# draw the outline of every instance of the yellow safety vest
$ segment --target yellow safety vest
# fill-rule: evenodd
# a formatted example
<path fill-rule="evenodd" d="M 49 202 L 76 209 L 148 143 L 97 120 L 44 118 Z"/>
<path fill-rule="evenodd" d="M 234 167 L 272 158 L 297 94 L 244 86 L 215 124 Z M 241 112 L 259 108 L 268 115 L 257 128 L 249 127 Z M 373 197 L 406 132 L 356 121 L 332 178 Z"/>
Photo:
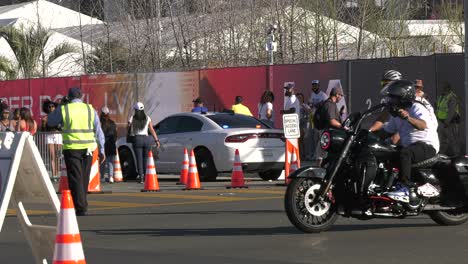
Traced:
<path fill-rule="evenodd" d="M 95 116 L 93 107 L 91 105 L 80 102 L 76 102 L 74 103 L 70 103 L 61 107 L 63 125 L 62 129 L 63 135 L 63 149 L 95 149 L 97 146 L 94 131 L 94 122 Z"/>
<path fill-rule="evenodd" d="M 436 115 L 439 120 L 443 120 L 447 119 L 448 115 L 449 108 L 448 107 L 448 102 L 454 97 L 456 101 L 456 107 L 455 111 L 458 115 L 459 113 L 459 106 L 458 101 L 456 95 L 452 92 L 451 92 L 445 96 L 440 97 L 438 101 L 437 102 L 437 111 Z"/>

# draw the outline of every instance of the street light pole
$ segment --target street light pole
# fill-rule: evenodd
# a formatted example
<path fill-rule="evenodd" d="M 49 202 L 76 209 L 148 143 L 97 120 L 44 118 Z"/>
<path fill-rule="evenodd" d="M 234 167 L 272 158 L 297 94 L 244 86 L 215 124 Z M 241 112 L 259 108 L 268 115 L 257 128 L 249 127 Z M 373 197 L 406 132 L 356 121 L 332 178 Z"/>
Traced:
<path fill-rule="evenodd" d="M 268 51 L 269 57 L 269 65 L 274 65 L 274 52 L 276 51 L 275 32 L 277 28 L 277 26 L 275 25 L 270 25 L 268 29 L 267 37 L 266 50 Z"/>

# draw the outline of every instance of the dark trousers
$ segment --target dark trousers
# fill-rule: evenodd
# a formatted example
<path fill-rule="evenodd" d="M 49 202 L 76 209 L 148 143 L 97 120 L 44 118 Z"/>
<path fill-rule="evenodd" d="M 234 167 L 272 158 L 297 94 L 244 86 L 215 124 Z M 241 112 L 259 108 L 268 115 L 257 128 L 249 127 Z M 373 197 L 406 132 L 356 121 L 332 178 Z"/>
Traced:
<path fill-rule="evenodd" d="M 89 155 L 87 149 L 81 149 L 79 150 L 63 150 L 64 159 L 66 163 L 69 186 L 72 196 L 76 212 L 86 212 L 88 207 L 87 196 L 92 159 L 92 155 Z"/>
<path fill-rule="evenodd" d="M 459 140 L 459 128 L 458 130 L 459 125 L 454 123 L 449 123 L 448 126 L 444 125 L 443 123 L 439 121 L 438 131 L 440 143 L 440 153 L 450 156 L 456 156 L 460 155 L 460 149 L 461 143 Z"/>
<path fill-rule="evenodd" d="M 432 146 L 422 142 L 417 142 L 401 149 L 400 152 L 401 177 L 402 183 L 409 183 L 411 180 L 411 168 L 412 164 L 428 159 L 436 155 L 436 150 Z"/>
<path fill-rule="evenodd" d="M 147 162 L 147 158 L 148 152 L 150 149 L 148 137 L 149 136 L 137 135 L 135 138 L 134 149 L 136 157 L 137 163 L 138 173 L 141 177 L 142 180 L 144 180 L 145 176 Z"/>

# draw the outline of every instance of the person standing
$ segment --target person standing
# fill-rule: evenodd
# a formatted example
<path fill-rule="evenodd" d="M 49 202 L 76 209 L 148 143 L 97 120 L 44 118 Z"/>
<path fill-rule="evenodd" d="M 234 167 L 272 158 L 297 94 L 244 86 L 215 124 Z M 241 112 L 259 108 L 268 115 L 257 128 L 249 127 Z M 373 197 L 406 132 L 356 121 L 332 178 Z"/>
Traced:
<path fill-rule="evenodd" d="M 325 92 L 321 91 L 320 87 L 320 83 L 319 80 L 316 80 L 312 81 L 312 93 L 309 99 L 309 104 L 312 109 L 313 113 L 314 113 L 320 103 L 324 101 L 328 98 Z"/>
<path fill-rule="evenodd" d="M 313 126 L 313 117 L 315 112 L 321 103 L 327 100 L 328 97 L 327 94 L 320 89 L 320 84 L 319 80 L 312 80 L 312 92 L 308 102 L 311 108 L 311 112 L 310 117 L 311 117 L 308 135 L 309 141 L 307 149 L 308 155 L 306 156 L 306 160 L 314 160 L 314 153 L 320 137 L 320 133 L 318 129 Z"/>
<path fill-rule="evenodd" d="M 14 108 L 12 121 L 14 125 L 14 127 L 16 127 L 18 122 L 19 122 L 20 118 L 20 110 L 21 109 L 17 108 L 15 110 Z"/>
<path fill-rule="evenodd" d="M 191 112 L 206 113 L 208 112 L 208 109 L 205 107 L 204 106 L 203 100 L 199 97 L 192 101 L 194 104 L 194 106 Z"/>
<path fill-rule="evenodd" d="M 299 141 L 299 145 L 300 149 L 301 159 L 305 159 L 306 156 L 310 156 L 309 150 L 307 146 L 310 145 L 309 139 L 310 137 L 309 135 L 310 119 L 309 117 L 311 113 L 311 107 L 307 104 L 305 102 L 304 96 L 302 93 L 298 93 L 296 96 L 300 103 L 301 109 L 300 108 L 299 118 L 300 136 Z"/>
<path fill-rule="evenodd" d="M 443 89 L 442 94 L 438 97 L 436 107 L 436 114 L 439 125 L 438 130 L 440 141 L 440 153 L 445 154 L 451 156 L 455 156 L 459 155 L 460 150 L 459 145 L 460 145 L 457 141 L 459 134 L 458 127 L 461 119 L 459 107 L 459 99 L 451 87 L 450 83 L 447 82 L 443 84 Z"/>
<path fill-rule="evenodd" d="M 128 123 L 130 134 L 135 136 L 135 143 L 133 143 L 133 148 L 136 156 L 137 162 L 138 173 L 137 180 L 140 180 L 140 183 L 144 183 L 145 177 L 146 162 L 147 162 L 146 158 L 150 149 L 152 142 L 149 142 L 148 135 L 149 130 L 158 148 L 160 147 L 160 143 L 156 134 L 154 130 L 151 118 L 144 112 L 144 103 L 138 102 L 133 105 L 134 111 L 134 115 L 130 117 Z"/>
<path fill-rule="evenodd" d="M 24 132 L 22 131 L 29 132 L 32 136 L 33 134 L 34 136 L 37 131 L 37 125 L 36 121 L 32 119 L 31 110 L 25 107 L 20 108 L 20 119 L 17 123 L 16 131 Z"/>
<path fill-rule="evenodd" d="M 342 88 L 336 87 L 331 89 L 329 98 L 325 102 L 322 107 L 318 110 L 322 118 L 321 122 L 323 122 L 323 129 L 327 129 L 332 128 L 338 129 L 342 128 L 340 111 L 338 109 L 337 104 L 343 97 L 343 93 Z M 326 157 L 326 153 L 321 148 L 320 144 L 316 144 L 315 155 L 315 159 L 320 167 L 322 160 Z M 321 134 L 321 131 L 318 132 Z"/>
<path fill-rule="evenodd" d="M 105 138 L 105 142 L 104 146 L 106 158 L 106 162 L 102 163 L 100 167 L 101 169 L 101 181 L 104 181 L 105 173 L 107 169 L 109 183 L 114 183 L 114 163 L 115 157 L 117 153 L 116 147 L 117 133 L 117 127 L 114 121 L 110 117 L 110 112 L 108 107 L 102 107 L 101 110 L 100 120 L 102 128 Z"/>
<path fill-rule="evenodd" d="M 269 124 L 273 129 L 274 125 L 274 119 L 273 106 L 274 96 L 273 92 L 267 90 L 263 93 L 259 103 L 258 106 L 258 118 L 265 123 Z"/>
<path fill-rule="evenodd" d="M 294 109 L 295 113 L 300 114 L 300 103 L 295 94 L 294 87 L 295 89 L 295 83 L 293 82 L 285 82 L 283 87 L 285 90 L 285 96 L 286 96 L 284 104 L 284 110 L 287 111 Z"/>
<path fill-rule="evenodd" d="M 243 100 L 243 97 L 241 96 L 236 96 L 235 98 L 235 102 L 234 106 L 233 104 L 231 109 L 235 112 L 233 113 L 240 114 L 249 116 L 253 116 L 249 108 L 242 104 Z"/>
<path fill-rule="evenodd" d="M 82 99 L 82 93 L 80 88 L 74 87 L 69 89 L 68 95 L 69 103 L 62 105 L 53 112 L 49 114 L 47 122 L 48 126 L 55 127 L 61 125 L 63 134 L 63 154 L 66 165 L 69 184 L 75 208 L 75 212 L 77 216 L 82 216 L 87 215 L 88 204 L 87 199 L 87 195 L 93 152 L 97 148 L 96 137 L 99 144 L 100 160 L 102 164 L 106 160 L 105 155 L 104 146 L 105 140 L 99 119 L 98 114 L 90 104 L 83 103 Z"/>
<path fill-rule="evenodd" d="M 8 105 L 2 102 L 0 102 L 0 106 L 1 114 L 0 119 L 1 117 L 0 124 L 0 132 L 13 131 L 15 131 L 15 128 L 14 121 L 13 121 L 9 119 L 10 111 Z"/>
<path fill-rule="evenodd" d="M 60 174 L 60 166 L 59 157 L 61 156 L 62 144 L 62 136 L 59 127 L 50 127 L 47 125 L 48 115 L 55 110 L 58 104 L 49 100 L 43 102 L 42 111 L 47 114 L 41 119 L 41 131 L 46 132 L 46 142 L 48 146 L 50 161 L 50 165 L 53 176 L 51 177 L 56 178 L 60 177 L 59 172 Z"/>

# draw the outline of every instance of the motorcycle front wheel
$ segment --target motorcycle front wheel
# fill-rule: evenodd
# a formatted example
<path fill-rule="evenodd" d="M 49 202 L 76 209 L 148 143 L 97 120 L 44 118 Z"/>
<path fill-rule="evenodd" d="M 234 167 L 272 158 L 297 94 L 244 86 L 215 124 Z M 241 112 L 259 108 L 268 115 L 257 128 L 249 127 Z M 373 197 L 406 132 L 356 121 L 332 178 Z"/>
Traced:
<path fill-rule="evenodd" d="M 317 233 L 328 230 L 334 223 L 338 217 L 336 210 L 336 205 L 330 199 L 334 200 L 332 195 L 327 195 L 327 199 L 313 203 L 312 202 L 316 194 L 320 188 L 321 180 L 313 178 L 294 178 L 288 185 L 285 196 L 285 208 L 288 218 L 295 227 L 306 233 Z"/>

